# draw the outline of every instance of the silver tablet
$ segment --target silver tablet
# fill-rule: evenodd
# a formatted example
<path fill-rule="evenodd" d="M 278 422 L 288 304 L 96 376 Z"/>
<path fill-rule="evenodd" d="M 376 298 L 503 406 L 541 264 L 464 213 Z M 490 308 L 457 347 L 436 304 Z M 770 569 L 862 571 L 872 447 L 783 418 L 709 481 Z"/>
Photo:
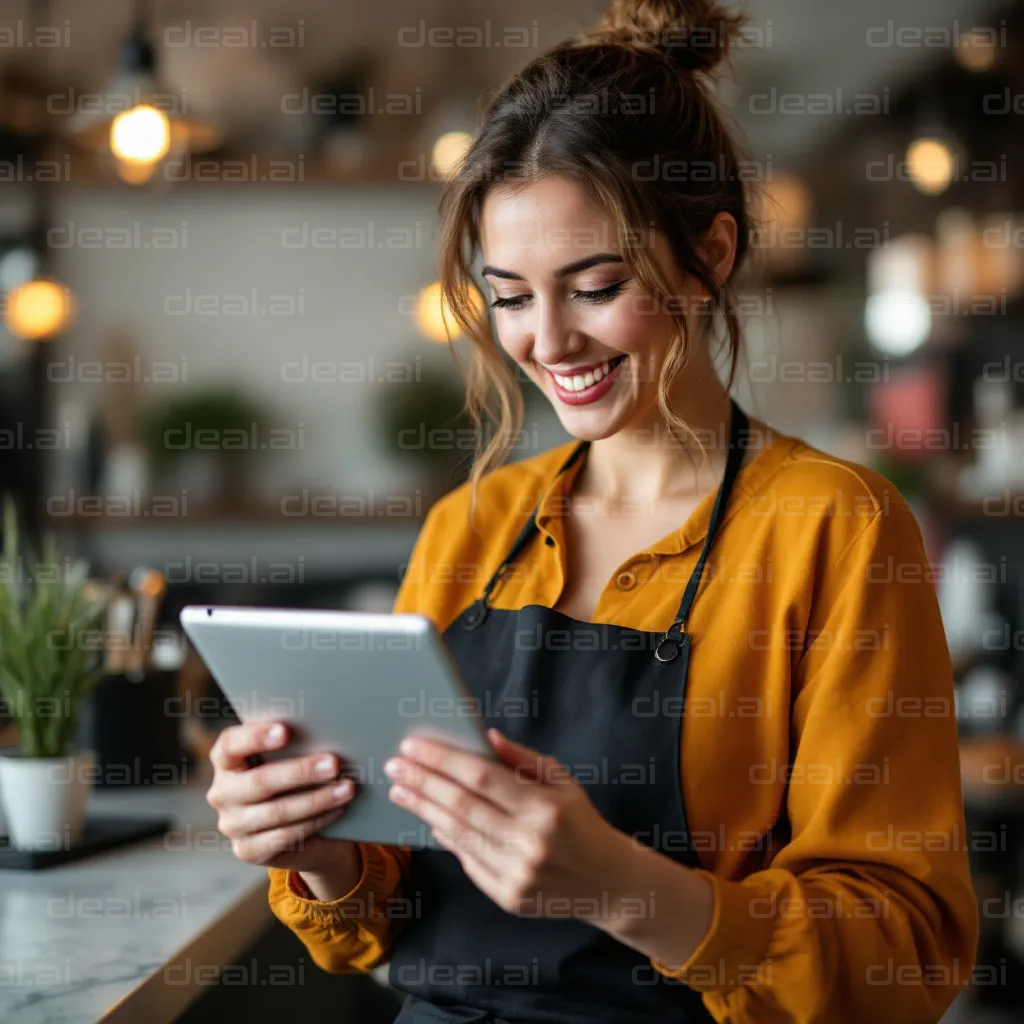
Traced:
<path fill-rule="evenodd" d="M 423 821 L 387 798 L 390 781 L 381 768 L 408 734 L 435 738 L 496 759 L 485 733 L 479 702 L 468 693 L 438 631 L 426 617 L 415 615 L 206 606 L 185 606 L 180 617 L 183 629 L 243 722 L 272 719 L 286 722 L 293 728 L 293 742 L 265 757 L 280 758 L 322 751 L 336 752 L 344 763 L 343 773 L 355 779 L 358 795 L 341 817 L 327 826 L 321 834 L 334 838 L 403 845 L 418 848 L 438 846 Z"/>

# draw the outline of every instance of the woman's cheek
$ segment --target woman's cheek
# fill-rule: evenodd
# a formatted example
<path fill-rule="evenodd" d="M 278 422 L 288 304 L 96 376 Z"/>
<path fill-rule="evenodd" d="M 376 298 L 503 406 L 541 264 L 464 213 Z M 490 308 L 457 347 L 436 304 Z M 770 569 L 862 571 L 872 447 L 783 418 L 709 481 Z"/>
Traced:
<path fill-rule="evenodd" d="M 593 320 L 590 331 L 593 337 L 603 345 L 611 349 L 633 355 L 641 353 L 651 342 L 653 333 L 657 328 L 656 318 L 638 311 L 632 297 L 624 297 L 605 310 L 601 311 Z"/>
<path fill-rule="evenodd" d="M 496 322 L 496 333 L 500 347 L 516 362 L 520 364 L 527 364 L 529 357 L 529 333 L 511 317 L 497 317 Z"/>

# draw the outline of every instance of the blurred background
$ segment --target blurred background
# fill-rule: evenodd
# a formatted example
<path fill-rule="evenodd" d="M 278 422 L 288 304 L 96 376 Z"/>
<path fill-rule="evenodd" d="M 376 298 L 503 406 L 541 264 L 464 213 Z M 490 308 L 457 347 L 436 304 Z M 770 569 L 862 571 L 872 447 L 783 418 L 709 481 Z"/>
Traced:
<path fill-rule="evenodd" d="M 387 0 L 151 0 L 0 0 L 0 489 L 17 496 L 32 536 L 55 530 L 68 552 L 88 558 L 94 574 L 119 579 L 126 596 L 114 625 L 133 634 L 132 650 L 106 652 L 110 673 L 155 673 L 182 704 L 173 743 L 201 759 L 227 714 L 194 710 L 216 692 L 177 634 L 177 613 L 187 602 L 390 609 L 404 563 L 430 504 L 464 478 L 474 440 L 461 413 L 461 383 L 448 347 L 435 281 L 436 205 L 445 176 L 473 133 L 482 97 L 529 58 L 597 19 L 598 0 Z M 925 534 L 955 667 L 968 819 L 969 844 L 983 916 L 979 971 L 948 1019 L 1004 1021 L 1024 1018 L 1024 338 L 1024 5 L 973 0 L 867 1 L 749 0 L 749 24 L 719 97 L 745 139 L 764 224 L 752 240 L 760 272 L 742 286 L 747 347 L 737 392 L 749 411 L 829 452 L 876 467 L 909 498 Z M 526 382 L 526 420 L 518 458 L 567 440 L 548 404 Z M 90 728 L 134 714 L 116 691 Z"/>

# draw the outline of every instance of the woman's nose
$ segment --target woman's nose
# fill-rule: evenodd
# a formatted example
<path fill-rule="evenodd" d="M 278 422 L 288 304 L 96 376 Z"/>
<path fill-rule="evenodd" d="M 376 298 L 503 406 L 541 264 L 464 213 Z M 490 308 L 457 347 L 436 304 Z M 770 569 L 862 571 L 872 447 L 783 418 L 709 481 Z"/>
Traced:
<path fill-rule="evenodd" d="M 557 303 L 546 303 L 542 302 L 538 304 L 533 343 L 533 357 L 535 361 L 545 365 L 554 366 L 564 362 L 566 358 L 581 350 L 585 344 L 585 338 L 564 315 Z"/>

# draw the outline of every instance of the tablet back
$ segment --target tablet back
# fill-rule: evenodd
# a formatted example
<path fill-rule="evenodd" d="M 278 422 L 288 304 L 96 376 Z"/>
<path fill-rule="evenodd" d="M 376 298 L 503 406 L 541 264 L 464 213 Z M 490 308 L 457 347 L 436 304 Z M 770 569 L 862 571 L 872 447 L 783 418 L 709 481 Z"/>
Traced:
<path fill-rule="evenodd" d="M 323 751 L 338 753 L 357 784 L 358 796 L 343 815 L 320 833 L 333 838 L 437 848 L 426 823 L 388 799 L 389 780 L 381 768 L 407 734 L 432 737 L 492 758 L 496 756 L 486 738 L 479 703 L 468 694 L 438 632 L 429 620 L 419 615 L 202 606 L 188 606 L 180 613 L 183 629 L 243 722 L 272 719 L 289 723 L 295 739 L 285 748 L 265 756 L 278 758 Z"/>

